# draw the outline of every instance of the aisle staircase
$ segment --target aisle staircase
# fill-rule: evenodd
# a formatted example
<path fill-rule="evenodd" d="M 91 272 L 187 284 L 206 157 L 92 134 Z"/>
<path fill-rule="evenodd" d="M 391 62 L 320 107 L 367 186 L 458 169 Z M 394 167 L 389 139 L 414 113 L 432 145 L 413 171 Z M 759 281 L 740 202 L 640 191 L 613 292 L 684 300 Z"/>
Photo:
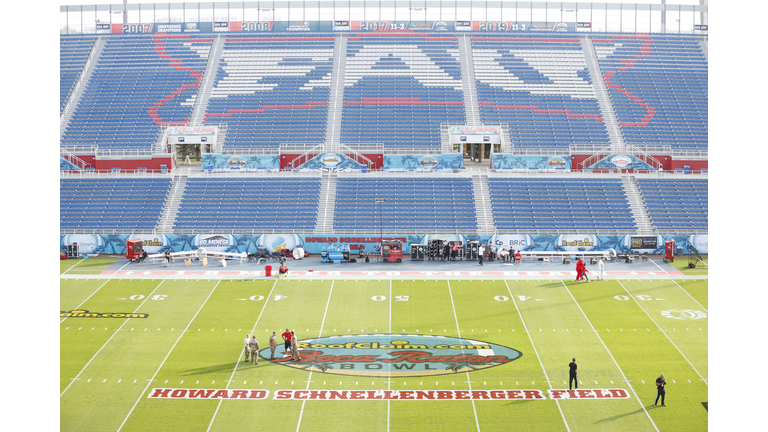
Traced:
<path fill-rule="evenodd" d="M 340 34 L 335 37 L 333 64 L 333 73 L 331 80 L 328 115 L 326 125 L 325 139 L 326 149 L 331 152 L 335 151 L 334 149 L 340 142 L 341 123 L 344 94 L 344 71 L 346 64 L 347 38 L 347 34 Z"/>
<path fill-rule="evenodd" d="M 479 109 L 476 83 L 470 38 L 471 34 L 462 34 L 458 38 L 460 57 L 460 63 L 462 78 L 462 86 L 464 97 L 464 102 L 466 121 L 466 125 L 481 125 L 482 123 Z"/>
<path fill-rule="evenodd" d="M 175 175 L 172 180 L 168 195 L 167 195 L 156 230 L 157 234 L 171 234 L 173 231 L 173 227 L 185 189 L 188 178 L 186 175 Z"/>
<path fill-rule="evenodd" d="M 321 181 L 321 185 L 318 210 L 317 221 L 314 234 L 329 234 L 333 232 L 333 224 L 335 212 L 336 191 L 337 183 L 337 171 L 322 172 Z"/>
<path fill-rule="evenodd" d="M 630 175 L 621 176 L 623 187 L 629 201 L 629 205 L 633 215 L 637 228 L 637 235 L 652 235 L 656 232 L 649 214 L 635 177 Z"/>
<path fill-rule="evenodd" d="M 226 38 L 226 35 L 217 35 L 212 45 L 206 66 L 203 76 L 202 84 L 197 94 L 193 96 L 191 101 L 182 103 L 182 105 L 189 104 L 193 104 L 193 110 L 189 124 L 197 125 L 202 123 L 202 120 L 206 112 L 209 100 L 214 86 L 216 73 L 217 73 Z"/>
<path fill-rule="evenodd" d="M 60 138 L 62 137 L 74 112 L 92 74 L 96 67 L 97 62 L 106 43 L 106 37 L 96 37 L 92 48 L 85 63 L 80 75 L 77 80 L 73 90 L 70 94 L 60 118 Z"/>
<path fill-rule="evenodd" d="M 493 235 L 497 231 L 494 223 L 489 189 L 488 178 L 487 174 L 474 174 L 472 177 L 474 196 L 478 226 L 479 229 L 478 234 Z"/>
<path fill-rule="evenodd" d="M 612 152 L 622 154 L 626 152 L 626 144 L 620 128 L 616 113 L 598 63 L 598 57 L 591 39 L 589 36 L 580 36 L 581 44 L 592 83 L 600 108 L 601 112 L 611 145 Z"/>

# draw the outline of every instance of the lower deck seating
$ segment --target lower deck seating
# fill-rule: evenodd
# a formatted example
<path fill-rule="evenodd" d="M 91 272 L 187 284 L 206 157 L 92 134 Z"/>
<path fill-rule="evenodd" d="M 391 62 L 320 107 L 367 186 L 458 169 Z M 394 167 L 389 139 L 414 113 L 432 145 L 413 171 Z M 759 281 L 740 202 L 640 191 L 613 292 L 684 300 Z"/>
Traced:
<path fill-rule="evenodd" d="M 638 184 L 654 227 L 659 230 L 679 231 L 708 230 L 708 179 L 638 179 Z"/>

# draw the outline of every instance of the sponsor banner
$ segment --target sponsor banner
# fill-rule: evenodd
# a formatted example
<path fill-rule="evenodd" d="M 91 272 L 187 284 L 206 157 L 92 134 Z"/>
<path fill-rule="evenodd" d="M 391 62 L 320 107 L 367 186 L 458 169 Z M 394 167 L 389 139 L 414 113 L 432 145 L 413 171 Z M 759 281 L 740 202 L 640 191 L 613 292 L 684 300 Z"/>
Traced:
<path fill-rule="evenodd" d="M 631 169 L 656 170 L 645 162 L 638 158 L 632 155 L 623 155 L 613 154 L 605 157 L 591 166 L 587 167 L 587 169 Z"/>
<path fill-rule="evenodd" d="M 208 251 L 217 252 L 235 252 L 237 248 L 237 243 L 235 240 L 233 235 L 225 234 L 223 235 L 218 234 L 214 235 L 199 235 L 195 236 L 194 245 L 194 249 L 198 249 L 203 248 Z"/>
<path fill-rule="evenodd" d="M 96 26 L 96 33 L 111 33 L 111 24 L 107 23 L 97 23 Z"/>
<path fill-rule="evenodd" d="M 493 343 L 476 340 L 443 336 L 388 334 L 367 334 L 323 337 L 298 341 L 301 360 L 293 361 L 288 358 L 276 358 L 268 361 L 289 367 L 306 371 L 337 375 L 348 375 L 372 377 L 413 377 L 442 375 L 477 371 L 509 363 L 520 358 L 523 354 L 518 350 Z M 265 359 L 271 355 L 268 347 L 259 351 Z"/>
<path fill-rule="evenodd" d="M 694 30 L 699 31 L 708 31 L 708 25 L 694 25 Z"/>
<path fill-rule="evenodd" d="M 131 239 L 138 239 L 142 241 L 142 248 L 149 254 L 155 254 L 163 252 L 169 247 L 167 240 L 165 235 L 159 234 L 152 235 L 137 235 L 131 236 Z"/>
<path fill-rule="evenodd" d="M 522 32 L 535 31 L 562 32 L 573 32 L 576 28 L 576 22 L 527 22 L 505 21 L 472 21 L 472 31 L 502 32 L 511 32 L 518 31 Z"/>
<path fill-rule="evenodd" d="M 76 309 L 78 310 L 64 311 L 60 311 L 60 317 L 79 318 L 147 318 L 149 314 L 143 313 L 119 312 L 105 313 L 93 312 L 83 309 Z"/>
<path fill-rule="evenodd" d="M 436 170 L 441 171 L 452 172 L 455 166 L 459 169 L 463 169 L 463 159 L 461 153 L 447 153 L 438 155 L 384 155 L 382 169 L 394 171 L 432 171 Z"/>
<path fill-rule="evenodd" d="M 111 33 L 116 34 L 143 33 L 154 33 L 154 23 L 133 23 L 131 24 L 111 24 Z"/>
<path fill-rule="evenodd" d="M 350 22 L 348 21 L 334 21 L 334 31 L 345 31 L 350 30 Z"/>
<path fill-rule="evenodd" d="M 454 23 L 455 27 L 455 31 L 470 31 L 472 27 L 470 21 L 455 21 Z"/>
<path fill-rule="evenodd" d="M 505 170 L 540 170 L 544 169 L 549 170 L 553 169 L 570 172 L 572 166 L 570 157 L 566 157 L 555 155 L 525 156 L 521 156 L 503 153 L 494 153 L 492 156 L 492 166 L 494 170 L 502 171 Z"/>
<path fill-rule="evenodd" d="M 496 244 L 498 248 L 505 248 L 508 250 L 512 249 L 519 250 L 524 250 L 528 242 L 528 235 L 495 235 L 490 238 L 490 243 Z"/>
<path fill-rule="evenodd" d="M 459 143 L 488 143 L 497 144 L 501 143 L 501 126 L 452 126 L 450 132 L 450 141 L 452 144 Z"/>
<path fill-rule="evenodd" d="M 629 243 L 629 247 L 632 253 L 646 253 L 653 252 L 659 249 L 659 245 L 661 244 L 659 240 L 663 240 L 661 236 L 627 236 L 627 240 Z"/>
<path fill-rule="evenodd" d="M 557 242 L 561 251 L 579 251 L 596 250 L 597 240 L 595 235 L 562 235 L 558 237 Z"/>
<path fill-rule="evenodd" d="M 323 246 L 332 245 L 349 245 L 352 251 L 376 252 L 380 250 L 381 238 L 377 236 L 356 236 L 327 234 L 321 235 L 275 234 L 196 235 L 172 234 L 161 235 L 83 234 L 60 234 L 60 252 L 66 253 L 66 245 L 78 242 L 81 254 L 104 254 L 125 255 L 125 242 L 136 237 L 154 243 L 155 236 L 162 246 L 156 244 L 144 247 L 158 248 L 158 252 L 170 251 L 177 252 L 194 250 L 200 247 L 213 251 L 239 252 L 254 253 L 259 245 L 264 245 L 268 251 L 301 247 L 311 254 L 319 254 Z M 582 246 L 587 251 L 602 251 L 613 249 L 620 254 L 636 253 L 657 255 L 664 253 L 664 243 L 669 240 L 675 240 L 677 246 L 682 246 L 684 254 L 692 253 L 688 246 L 692 243 L 702 256 L 708 254 L 708 235 L 658 235 L 657 248 L 653 250 L 649 248 L 637 249 L 632 247 L 632 235 L 500 235 L 493 236 L 470 234 L 407 234 L 401 235 L 384 236 L 384 240 L 400 240 L 403 244 L 403 255 L 410 254 L 410 244 L 427 244 L 429 240 L 437 239 L 449 241 L 478 241 L 484 244 L 494 243 L 498 246 L 524 251 L 578 251 Z"/>
<path fill-rule="evenodd" d="M 297 170 L 308 171 L 318 171 L 331 169 L 331 170 L 348 172 L 355 171 L 362 171 L 367 170 L 367 167 L 344 154 L 338 153 L 327 153 L 317 155 L 298 167 Z"/>
<path fill-rule="evenodd" d="M 213 31 L 216 32 L 225 32 L 229 31 L 229 23 L 227 22 L 214 22 L 213 25 Z"/>
<path fill-rule="evenodd" d="M 207 170 L 256 170 L 279 171 L 279 155 L 247 155 L 243 156 L 231 155 L 225 155 L 214 153 L 206 153 L 202 155 L 202 169 Z"/>
<path fill-rule="evenodd" d="M 576 28 L 591 28 L 591 22 L 577 22 L 576 24 Z"/>
<path fill-rule="evenodd" d="M 269 394 L 269 390 L 235 389 L 190 389 L 168 388 L 155 388 L 149 393 L 148 398 L 179 399 L 229 399 L 258 400 L 266 399 Z"/>

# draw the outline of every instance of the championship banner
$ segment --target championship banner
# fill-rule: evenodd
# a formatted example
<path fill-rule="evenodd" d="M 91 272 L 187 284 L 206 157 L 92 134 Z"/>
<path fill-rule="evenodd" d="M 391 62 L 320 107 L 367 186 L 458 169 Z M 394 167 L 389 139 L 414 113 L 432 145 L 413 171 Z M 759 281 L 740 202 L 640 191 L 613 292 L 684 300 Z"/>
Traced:
<path fill-rule="evenodd" d="M 235 155 L 225 155 L 214 153 L 204 153 L 202 156 L 202 168 L 205 170 L 212 170 L 216 171 L 223 170 L 242 170 L 246 171 L 251 170 L 264 170 L 272 172 L 279 171 L 280 167 L 279 162 L 279 155 L 245 155 L 241 156 Z M 212 138 L 209 142 L 213 142 Z"/>
<path fill-rule="evenodd" d="M 502 32 L 513 32 L 517 31 L 524 32 L 536 31 L 557 32 L 574 32 L 576 29 L 576 22 L 527 22 L 505 21 L 472 21 L 472 31 Z"/>
<path fill-rule="evenodd" d="M 463 169 L 463 159 L 461 153 L 447 153 L 439 155 L 384 155 L 382 169 L 392 171 L 440 171 L 451 172 L 455 169 Z"/>
<path fill-rule="evenodd" d="M 351 30 L 354 31 L 440 31 L 455 31 L 454 22 L 446 21 L 398 21 L 380 20 L 378 21 L 351 21 Z"/>
<path fill-rule="evenodd" d="M 141 33 L 145 34 L 154 33 L 209 33 L 213 31 L 213 23 L 209 22 L 202 22 L 196 23 L 151 23 L 111 24 L 111 33 L 116 34 L 130 34 Z"/>
<path fill-rule="evenodd" d="M 452 126 L 450 130 L 450 144 L 471 143 L 482 143 L 501 144 L 501 126 Z"/>
<path fill-rule="evenodd" d="M 552 169 L 570 172 L 572 166 L 570 157 L 565 157 L 553 155 L 529 156 L 520 156 L 511 154 L 499 153 L 492 154 L 492 166 L 494 171 L 515 170 L 531 170 Z"/>

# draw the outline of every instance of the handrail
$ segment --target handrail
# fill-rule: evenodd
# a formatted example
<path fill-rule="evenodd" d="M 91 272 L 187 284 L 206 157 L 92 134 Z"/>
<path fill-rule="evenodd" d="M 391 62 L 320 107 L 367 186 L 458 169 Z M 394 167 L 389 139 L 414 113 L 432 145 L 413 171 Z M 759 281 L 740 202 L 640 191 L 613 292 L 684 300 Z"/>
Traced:
<path fill-rule="evenodd" d="M 60 156 L 66 160 L 83 169 L 90 167 L 91 165 L 90 163 L 86 162 L 65 149 L 60 147 Z"/>

